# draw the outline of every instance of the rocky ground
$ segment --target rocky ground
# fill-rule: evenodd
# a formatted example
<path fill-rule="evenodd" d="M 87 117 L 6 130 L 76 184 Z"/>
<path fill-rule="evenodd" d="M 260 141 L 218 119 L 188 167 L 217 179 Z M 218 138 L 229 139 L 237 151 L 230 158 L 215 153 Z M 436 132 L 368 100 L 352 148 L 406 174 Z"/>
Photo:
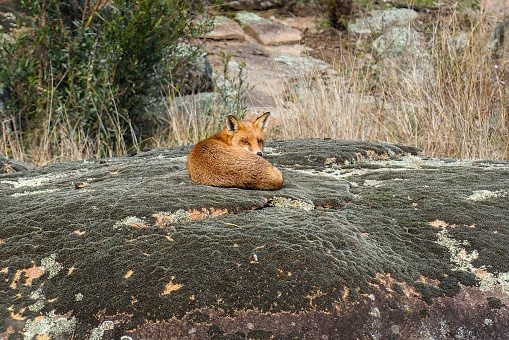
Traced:
<path fill-rule="evenodd" d="M 421 77 L 425 79 L 430 70 L 426 60 L 426 46 L 424 34 L 408 28 L 414 22 L 433 22 L 437 16 L 445 15 L 459 9 L 456 4 L 446 3 L 439 6 L 427 6 L 415 8 L 392 8 L 385 10 L 356 11 L 347 27 L 347 31 L 339 31 L 330 27 L 320 27 L 327 17 L 313 12 L 310 16 L 296 17 L 281 13 L 275 10 L 239 11 L 231 19 L 217 14 L 214 30 L 203 40 L 214 70 L 220 74 L 223 68 L 219 54 L 220 51 L 230 51 L 234 57 L 230 67 L 235 72 L 237 63 L 245 61 L 248 74 L 246 82 L 255 87 L 249 92 L 248 112 L 272 111 L 276 117 L 284 113 L 281 105 L 275 105 L 275 98 L 285 98 L 284 94 L 288 87 L 299 79 L 319 76 L 324 77 L 337 76 L 337 65 L 340 60 L 339 55 L 352 52 L 345 52 L 345 46 L 361 45 L 374 40 L 372 46 L 383 67 L 393 68 L 394 62 L 404 72 L 408 69 L 422 73 Z M 494 27 L 503 19 L 503 14 L 509 12 L 509 6 L 496 1 L 483 1 L 484 10 L 492 19 Z M 449 44 L 459 49 L 466 42 L 466 33 L 459 32 Z M 385 63 L 387 56 L 391 61 Z M 367 54 L 367 58 L 374 57 Z"/>
<path fill-rule="evenodd" d="M 293 140 L 269 143 L 267 158 L 282 170 L 286 182 L 280 191 L 257 191 L 201 186 L 190 181 L 185 165 L 189 147 L 154 150 L 129 157 L 62 163 L 0 176 L 0 339 L 421 339 L 504 339 L 509 329 L 509 259 L 507 253 L 509 211 L 508 207 L 509 167 L 508 162 L 443 160 L 418 156 L 418 149 L 387 144 L 328 140 Z"/>

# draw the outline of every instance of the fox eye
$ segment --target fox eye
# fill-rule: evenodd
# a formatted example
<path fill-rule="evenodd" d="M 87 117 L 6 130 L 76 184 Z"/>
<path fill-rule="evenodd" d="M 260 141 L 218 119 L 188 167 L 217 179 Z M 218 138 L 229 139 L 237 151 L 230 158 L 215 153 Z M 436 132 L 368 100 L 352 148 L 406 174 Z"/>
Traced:
<path fill-rule="evenodd" d="M 249 142 L 246 140 L 241 140 L 241 143 L 247 145 L 249 145 Z"/>
<path fill-rule="evenodd" d="M 263 140 L 259 139 L 258 142 L 258 144 L 262 145 L 264 142 Z"/>

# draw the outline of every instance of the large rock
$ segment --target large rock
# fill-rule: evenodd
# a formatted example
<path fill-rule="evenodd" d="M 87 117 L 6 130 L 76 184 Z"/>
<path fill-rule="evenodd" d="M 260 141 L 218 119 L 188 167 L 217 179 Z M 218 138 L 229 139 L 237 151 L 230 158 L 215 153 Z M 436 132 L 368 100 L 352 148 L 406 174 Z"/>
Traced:
<path fill-rule="evenodd" d="M 212 31 L 207 33 L 203 37 L 207 39 L 220 40 L 231 40 L 244 41 L 245 37 L 244 32 L 239 24 L 235 21 L 224 16 L 215 16 L 214 19 L 214 25 Z"/>
<path fill-rule="evenodd" d="M 449 338 L 503 339 L 509 330 L 509 254 L 508 256 L 509 162 L 444 160 L 419 157 L 415 148 L 376 143 L 327 140 L 294 140 L 268 143 L 269 159 L 281 169 L 286 180 L 282 190 L 271 192 L 201 186 L 190 181 L 185 165 L 188 148 L 154 150 L 127 157 L 57 164 L 0 176 L 0 338 L 107 339 L 437 339 Z"/>
<path fill-rule="evenodd" d="M 487 13 L 501 17 L 507 15 L 509 12 L 509 2 L 506 0 L 502 1 L 498 0 L 481 0 L 481 1 L 483 8 Z"/>
<path fill-rule="evenodd" d="M 30 169 L 34 169 L 35 167 L 31 164 L 20 161 L 15 160 L 0 154 L 0 174 L 7 173 L 11 173 Z M 0 118 L 2 118 L 1 113 L 0 111 Z"/>
<path fill-rule="evenodd" d="M 286 44 L 298 44 L 302 38 L 302 34 L 299 30 L 285 26 L 275 21 L 263 18 L 254 13 L 242 11 L 236 14 L 236 19 L 245 26 L 245 31 L 252 36 L 263 45 L 272 46 Z"/>
<path fill-rule="evenodd" d="M 348 25 L 348 31 L 353 34 L 360 35 L 367 35 L 375 33 L 379 33 L 391 27 L 405 25 L 418 17 L 418 13 L 411 9 L 392 9 L 390 10 L 374 10 L 370 11 L 369 16 L 357 19 Z"/>
<path fill-rule="evenodd" d="M 431 58 L 425 44 L 424 35 L 412 28 L 400 26 L 390 28 L 373 41 L 372 46 L 375 53 L 379 59 L 376 69 L 381 78 L 398 80 L 402 84 L 414 84 L 425 85 L 434 82 L 434 72 L 431 63 Z"/>

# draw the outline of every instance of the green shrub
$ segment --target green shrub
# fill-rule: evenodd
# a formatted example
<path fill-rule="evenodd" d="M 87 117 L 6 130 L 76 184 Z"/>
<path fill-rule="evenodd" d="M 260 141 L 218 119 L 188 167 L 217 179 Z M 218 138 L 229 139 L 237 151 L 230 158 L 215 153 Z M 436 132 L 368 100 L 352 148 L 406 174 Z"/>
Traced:
<path fill-rule="evenodd" d="M 192 13 L 200 13 L 195 3 L 182 0 L 98 0 L 94 1 L 38 0 L 22 0 L 22 4 L 27 14 L 37 19 L 32 27 L 21 29 L 15 37 L 14 42 L 3 41 L 0 51 L 0 83 L 7 98 L 8 113 L 23 132 L 23 140 L 27 147 L 31 144 L 41 144 L 41 138 L 49 138 L 52 132 L 65 125 L 70 133 L 85 139 L 93 147 L 95 156 L 108 156 L 138 146 L 140 139 L 151 132 L 143 120 L 143 109 L 153 92 L 165 86 L 178 89 L 178 80 L 171 76 L 190 63 L 201 52 L 197 47 L 183 59 L 179 52 L 180 44 L 193 45 L 193 39 L 210 28 L 209 22 L 193 20 Z M 52 138 L 58 143 L 58 135 Z"/>

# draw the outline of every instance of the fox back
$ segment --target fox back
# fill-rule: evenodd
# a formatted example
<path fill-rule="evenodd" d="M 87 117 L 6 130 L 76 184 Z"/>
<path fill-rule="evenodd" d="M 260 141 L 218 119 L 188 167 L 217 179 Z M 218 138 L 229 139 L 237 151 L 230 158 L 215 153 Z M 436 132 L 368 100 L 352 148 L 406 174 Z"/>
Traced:
<path fill-rule="evenodd" d="M 196 144 L 189 155 L 187 162 L 188 171 L 193 181 L 207 185 L 225 187 L 233 187 L 262 190 L 279 190 L 283 184 L 283 178 L 280 171 L 263 158 L 263 149 L 265 141 L 265 132 L 270 112 L 266 112 L 253 122 L 241 122 L 231 115 L 226 118 L 227 127 L 219 133 Z"/>

